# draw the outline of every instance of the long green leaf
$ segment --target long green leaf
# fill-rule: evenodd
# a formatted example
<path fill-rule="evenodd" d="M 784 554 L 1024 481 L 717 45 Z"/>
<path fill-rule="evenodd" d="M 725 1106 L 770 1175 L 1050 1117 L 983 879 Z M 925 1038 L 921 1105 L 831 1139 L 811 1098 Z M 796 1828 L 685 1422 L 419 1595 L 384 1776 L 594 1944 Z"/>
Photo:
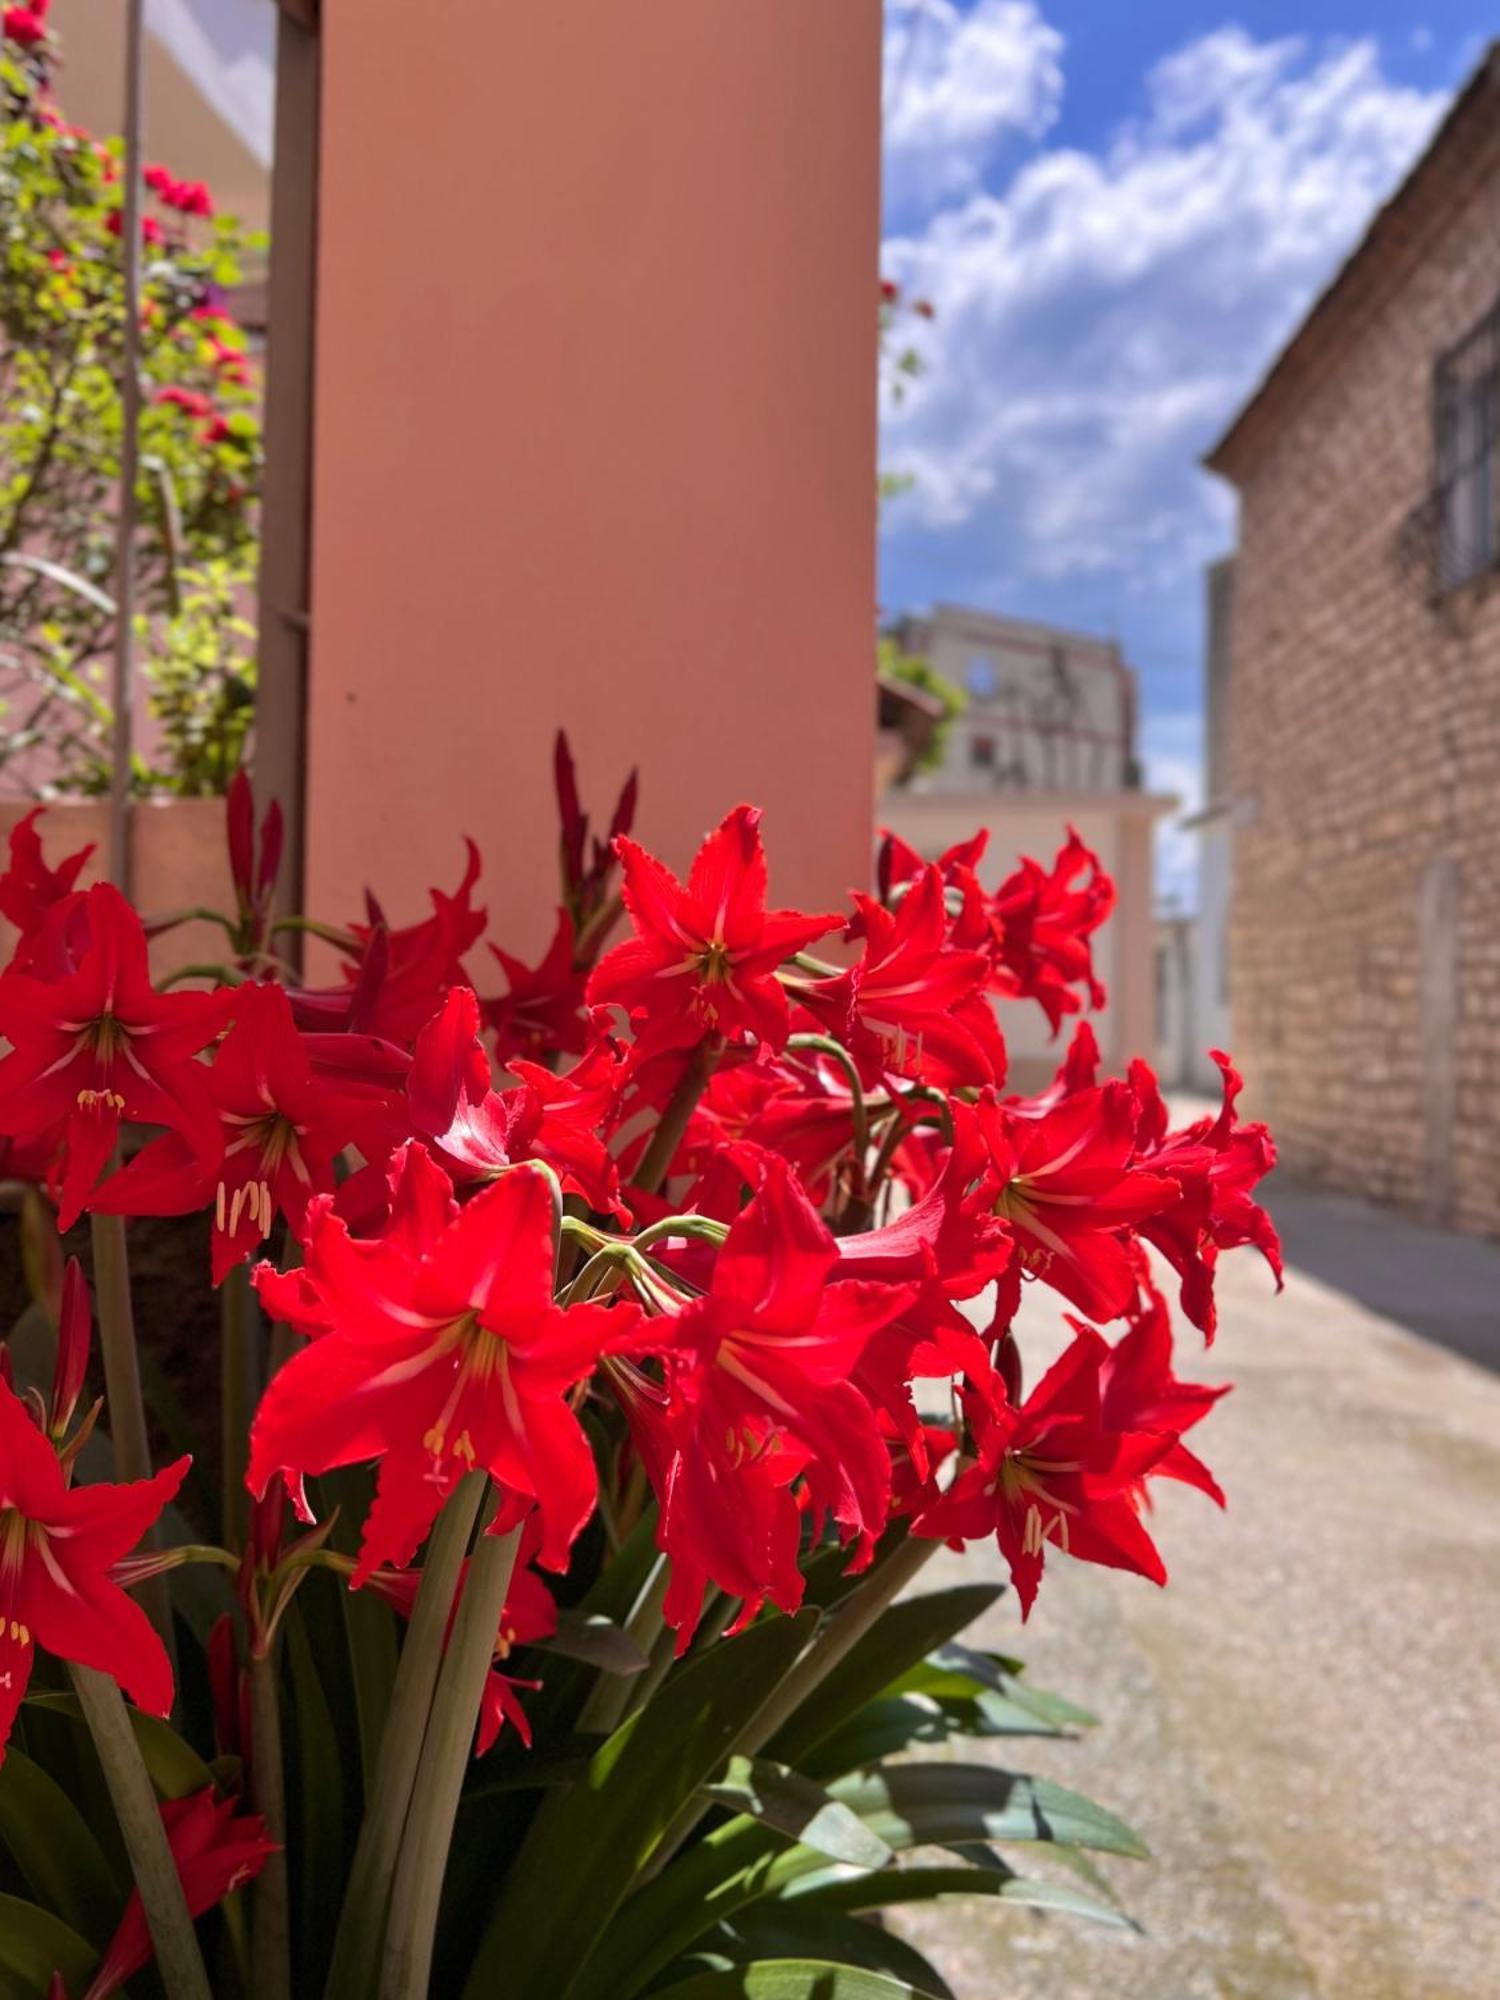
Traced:
<path fill-rule="evenodd" d="M 561 1796 L 513 1868 L 476 1957 L 466 1990 L 471 2000 L 505 1989 L 563 2000 L 635 1877 L 678 1812 L 722 1766 L 737 1737 L 806 1643 L 817 1614 L 803 1613 L 794 1618 L 776 1617 L 686 1663 L 655 1698 L 610 1735 L 572 1790 Z M 583 1904 L 557 1895 L 557 1883 L 566 1880 L 588 1883 Z"/>
<path fill-rule="evenodd" d="M 184 1797 L 213 1785 L 213 1772 L 196 1751 L 177 1734 L 168 1723 L 130 1706 L 128 1714 L 148 1772 L 157 1791 L 167 1800 Z M 68 1716 L 82 1731 L 87 1729 L 76 1695 L 60 1693 L 44 1693 L 26 1697 L 26 1704 Z"/>
<path fill-rule="evenodd" d="M 787 1886 L 776 1907 L 811 1905 L 831 1911 L 854 1914 L 931 1901 L 954 1901 L 966 1897 L 993 1898 L 1021 1906 L 1070 1914 L 1109 1926 L 1134 1930 L 1138 1927 L 1121 1911 L 1066 1884 L 1022 1877 L 1007 1868 L 981 1868 L 950 1865 L 893 1869 L 868 1874 L 843 1868 L 812 1872 Z"/>
<path fill-rule="evenodd" d="M 865 1826 L 857 1814 L 801 1774 L 767 1760 L 734 1756 L 725 1771 L 701 1789 L 714 1802 L 755 1819 L 831 1859 L 866 1868 L 882 1868 L 891 1858 L 891 1849 Z"/>
<path fill-rule="evenodd" d="M 924 1594 L 892 1604 L 813 1691 L 765 1748 L 766 1755 L 795 1768 L 803 1767 L 806 1752 L 836 1729 L 868 1701 L 883 1693 L 898 1677 L 983 1613 L 1004 1589 L 999 1584 L 972 1584 Z"/>
<path fill-rule="evenodd" d="M 811 1959 L 786 1959 L 760 1962 L 744 1967 L 698 1973 L 661 1991 L 660 2000 L 936 2000 L 934 1995 L 905 1981 L 858 1967 Z"/>
<path fill-rule="evenodd" d="M 973 1841 L 1073 1844 L 1121 1854 L 1142 1855 L 1145 1848 L 1121 1821 L 1089 1801 L 1048 1782 L 982 1766 L 908 1764 L 851 1776 L 830 1787 L 830 1795 L 851 1808 L 893 1850 Z M 774 1832 L 743 1816 L 713 1831 L 631 1898 L 606 1932 L 578 1992 L 582 2000 L 629 2000 L 718 1923 L 759 1899 L 786 1894 L 801 1876 L 826 1877 L 828 1862 L 804 1845 L 783 1846 Z"/>
<path fill-rule="evenodd" d="M 953 1739 L 1007 1737 L 1055 1738 L 1071 1732 L 1037 1715 L 1029 1705 L 981 1688 L 977 1693 L 941 1696 L 911 1692 L 883 1697 L 867 1704 L 853 1717 L 803 1756 L 800 1767 L 808 1776 L 821 1781 L 879 1761 L 913 1745 L 942 1743 Z"/>
<path fill-rule="evenodd" d="M 97 1951 L 71 1927 L 51 1913 L 9 1895 L 0 1895 L 0 2000 L 35 2000 L 46 1994 L 53 1971 L 60 1972 L 71 1990 L 80 1990 L 99 1959 Z"/>
<path fill-rule="evenodd" d="M 35 1899 L 99 1949 L 106 1944 L 128 1896 L 128 1884 L 118 1881 L 82 1814 L 48 1773 L 12 1745 L 0 1770 L 0 1842 L 8 1848 Z"/>
<path fill-rule="evenodd" d="M 747 1966 L 758 1961 L 797 1958 L 831 1962 L 902 1979 L 939 2000 L 955 2000 L 952 1991 L 936 1968 L 912 1946 L 874 1922 L 815 1904 L 796 1905 L 780 1902 L 753 1906 L 716 1930 L 692 1956 L 689 1965 Z"/>
<path fill-rule="evenodd" d="M 906 1673 L 892 1691 L 967 1695 L 988 1689 L 1040 1722 L 1050 1724 L 1056 1733 L 1096 1727 L 1098 1717 L 1058 1695 L 1033 1684 L 1014 1661 L 1000 1655 L 951 1642 L 935 1650 L 923 1663 Z"/>
<path fill-rule="evenodd" d="M 1143 1859 L 1149 1852 L 1136 1834 L 1113 1814 L 1080 1795 L 1045 1780 L 981 1765 L 911 1763 L 851 1774 L 830 1788 L 831 1795 L 849 1806 L 894 1848 L 967 1841 L 1038 1842 L 1072 1845 Z"/>
<path fill-rule="evenodd" d="M 287 1771 L 290 1856 L 296 1860 L 297 1960 L 308 1992 L 319 1989 L 331 1956 L 350 1844 L 347 1810 L 348 1790 L 333 1717 L 299 1600 L 290 1607 L 284 1623 L 286 1658 L 290 1673 L 295 1752 Z M 286 1679 L 280 1683 L 285 1700 Z"/>

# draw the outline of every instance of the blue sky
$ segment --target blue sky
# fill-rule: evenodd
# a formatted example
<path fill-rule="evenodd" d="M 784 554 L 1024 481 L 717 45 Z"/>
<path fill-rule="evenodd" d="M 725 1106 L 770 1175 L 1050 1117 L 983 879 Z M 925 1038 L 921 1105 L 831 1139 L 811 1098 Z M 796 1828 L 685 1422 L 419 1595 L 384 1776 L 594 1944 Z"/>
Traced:
<path fill-rule="evenodd" d="M 1473 0 L 1243 5 L 1225 12 L 1202 0 L 887 0 L 885 273 L 935 301 L 938 318 L 920 332 L 927 372 L 884 424 L 883 463 L 915 481 L 883 516 L 880 602 L 887 612 L 956 600 L 1118 635 L 1143 680 L 1145 746 L 1154 783 L 1197 798 L 1202 563 L 1233 542 L 1231 497 L 1196 464 L 1424 143 L 1494 26 Z M 1191 893 L 1187 843 L 1167 837 L 1162 886 L 1180 896 Z"/>

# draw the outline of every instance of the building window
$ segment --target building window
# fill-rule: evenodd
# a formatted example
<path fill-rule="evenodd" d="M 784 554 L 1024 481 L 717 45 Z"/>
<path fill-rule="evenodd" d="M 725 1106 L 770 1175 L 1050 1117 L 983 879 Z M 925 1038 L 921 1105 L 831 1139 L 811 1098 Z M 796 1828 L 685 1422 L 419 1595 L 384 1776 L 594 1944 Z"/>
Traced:
<path fill-rule="evenodd" d="M 970 763 L 973 768 L 985 770 L 994 770 L 997 760 L 997 749 L 995 737 L 987 734 L 975 734 L 970 739 Z"/>
<path fill-rule="evenodd" d="M 1440 590 L 1450 590 L 1493 568 L 1500 556 L 1497 510 L 1500 499 L 1500 339 L 1500 306 L 1498 302 L 1481 323 L 1438 360 L 1434 371 L 1433 394 L 1436 462 L 1436 581 Z"/>

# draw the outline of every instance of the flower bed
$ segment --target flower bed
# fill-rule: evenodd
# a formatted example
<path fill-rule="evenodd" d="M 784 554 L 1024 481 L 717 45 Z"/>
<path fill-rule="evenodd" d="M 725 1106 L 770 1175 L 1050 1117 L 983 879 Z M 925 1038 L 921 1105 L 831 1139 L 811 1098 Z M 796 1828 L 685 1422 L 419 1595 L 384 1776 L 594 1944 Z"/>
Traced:
<path fill-rule="evenodd" d="M 221 965 L 153 986 L 141 917 L 111 888 L 44 862 L 30 821 L 15 834 L 0 903 L 21 938 L 0 986 L 0 1130 L 26 1201 L 34 1289 L 56 1332 L 56 1371 L 0 1391 L 1 1968 L 25 1991 L 109 1992 L 153 1951 L 168 1993 L 274 1995 L 871 1996 L 942 1992 L 937 1974 L 869 1917 L 899 1901 L 972 1893 L 1121 1923 L 1106 1891 L 1015 1867 L 1012 1850 L 1139 1855 L 1139 1839 L 1109 1812 L 1050 1782 L 962 1759 L 965 1741 L 1073 1733 L 1088 1717 L 958 1636 L 1004 1585 L 914 1588 L 937 1545 L 995 1543 L 1024 1619 L 1052 1562 L 1071 1557 L 1167 1580 L 1143 1512 L 1152 1481 L 1172 1477 L 1223 1498 L 1186 1436 L 1223 1392 L 1176 1379 L 1170 1310 L 1144 1249 L 1159 1251 L 1187 1322 L 1211 1340 L 1216 1258 L 1238 1244 L 1278 1252 L 1252 1191 L 1274 1156 L 1264 1128 L 1238 1124 L 1230 1063 L 1220 1113 L 1174 1132 L 1149 1069 L 1101 1083 L 1086 1021 L 1039 1098 L 1009 1095 L 995 1002 L 1042 1006 L 1056 1026 L 1100 1001 L 1088 941 L 1110 910 L 1110 885 L 1074 836 L 1051 868 L 1025 861 L 993 897 L 977 885 L 978 841 L 929 864 L 888 839 L 873 894 L 842 915 L 770 908 L 757 812 L 740 805 L 708 836 L 683 882 L 630 838 L 634 782 L 594 839 L 559 741 L 561 899 L 553 945 L 534 968 L 492 946 L 503 987 L 483 998 L 467 972 L 484 934 L 477 854 L 423 923 L 393 927 L 376 901 L 347 929 L 274 914 L 280 825 L 236 782 L 227 821 L 233 904 L 219 919 Z M 126 1217 L 204 1215 L 221 1302 L 222 1491 L 189 1491 L 191 1441 L 153 1472 L 130 1307 Z M 1048 1287 L 1072 1328 L 1063 1358 L 1030 1383 L 1014 1324 L 1024 1286 Z M 81 1271 L 57 1251 L 56 1227 L 89 1215 L 110 1445 L 85 1394 L 92 1314 Z M 335 946 L 343 976 L 317 989 L 293 980 L 283 954 L 299 927 Z"/>

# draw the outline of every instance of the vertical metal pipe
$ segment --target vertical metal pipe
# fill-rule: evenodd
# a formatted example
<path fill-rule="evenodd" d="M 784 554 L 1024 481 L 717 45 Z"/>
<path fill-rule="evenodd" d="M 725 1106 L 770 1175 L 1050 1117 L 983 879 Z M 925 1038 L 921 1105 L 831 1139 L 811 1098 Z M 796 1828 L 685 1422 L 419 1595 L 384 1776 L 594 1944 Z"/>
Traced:
<path fill-rule="evenodd" d="M 125 143 L 121 254 L 122 262 L 121 431 L 115 586 L 116 626 L 111 683 L 113 731 L 109 853 L 110 880 L 127 895 L 131 889 L 130 794 L 133 750 L 136 494 L 139 457 L 141 299 L 141 233 L 143 185 L 144 0 L 127 0 L 125 59 Z"/>

